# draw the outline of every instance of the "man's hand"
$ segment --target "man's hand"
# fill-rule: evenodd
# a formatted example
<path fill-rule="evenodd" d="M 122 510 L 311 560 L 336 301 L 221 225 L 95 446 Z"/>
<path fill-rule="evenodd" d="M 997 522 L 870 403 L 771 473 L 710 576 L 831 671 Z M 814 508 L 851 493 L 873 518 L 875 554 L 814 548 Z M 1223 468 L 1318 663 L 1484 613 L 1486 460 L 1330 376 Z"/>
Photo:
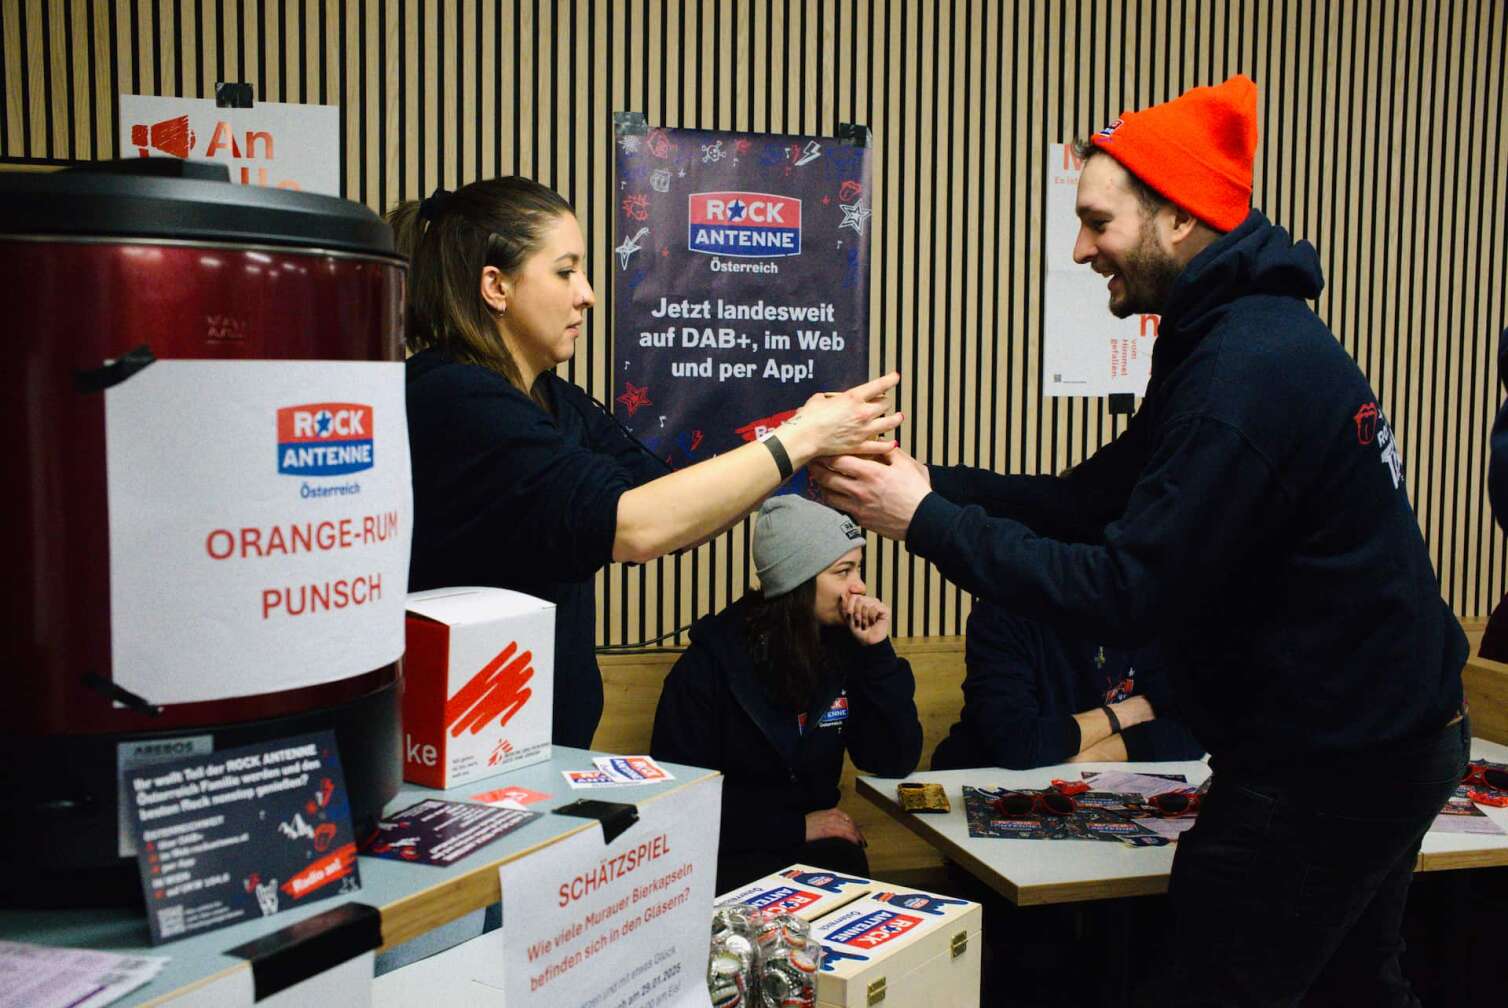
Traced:
<path fill-rule="evenodd" d="M 848 814 L 836 808 L 806 813 L 805 820 L 806 827 L 805 834 L 806 842 L 827 838 L 839 838 L 860 846 L 866 845 L 864 839 L 857 826 Z"/>
<path fill-rule="evenodd" d="M 857 641 L 865 645 L 877 644 L 888 637 L 890 612 L 888 606 L 877 598 L 858 594 L 848 594 L 841 599 L 840 608 L 849 629 Z"/>
<path fill-rule="evenodd" d="M 922 500 L 932 491 L 927 469 L 902 449 L 895 448 L 884 463 L 848 456 L 814 460 L 809 467 L 812 478 L 821 489 L 825 503 L 851 515 L 858 524 L 887 538 L 904 541 L 912 518 Z"/>

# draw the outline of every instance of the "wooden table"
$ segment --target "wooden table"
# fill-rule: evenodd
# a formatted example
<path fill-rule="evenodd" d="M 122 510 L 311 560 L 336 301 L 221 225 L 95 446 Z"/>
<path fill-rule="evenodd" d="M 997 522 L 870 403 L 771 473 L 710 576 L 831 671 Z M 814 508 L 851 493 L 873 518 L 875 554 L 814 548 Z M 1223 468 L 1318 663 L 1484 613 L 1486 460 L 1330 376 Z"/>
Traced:
<path fill-rule="evenodd" d="M 1167 774 L 1184 773 L 1191 784 L 1201 783 L 1210 773 L 1204 762 L 1069 764 L 1026 771 L 1009 771 L 996 768 L 915 773 L 905 780 L 942 783 L 953 809 L 945 815 L 904 813 L 896 801 L 898 779 L 858 778 L 856 791 L 912 832 L 1016 905 L 1027 906 L 1146 895 L 1166 892 L 1175 846 L 1135 848 L 1118 843 L 969 838 L 964 812 L 962 786 L 1029 788 L 1043 788 L 1054 778 L 1076 779 L 1087 770 L 1128 770 Z M 1431 832 L 1424 839 L 1416 870 L 1432 871 L 1508 865 L 1508 834 L 1482 836 Z M 1471 756 L 1508 764 L 1508 747 L 1474 738 Z M 1508 809 L 1482 807 L 1485 813 L 1508 831 Z"/>
<path fill-rule="evenodd" d="M 545 814 L 446 868 L 365 857 L 359 859 L 362 888 L 343 899 L 332 899 L 156 947 L 150 946 L 147 922 L 140 910 L 112 909 L 55 911 L 0 910 L 0 938 L 49 945 L 89 948 L 126 954 L 163 955 L 171 958 L 154 982 L 121 999 L 116 1005 L 177 1004 L 180 997 L 217 1008 L 251 1001 L 242 994 L 251 990 L 249 962 L 226 954 L 225 950 L 336 907 L 347 900 L 377 907 L 381 917 L 382 949 L 389 949 L 500 900 L 498 867 L 580 831 L 600 828 L 595 820 Z M 593 752 L 555 746 L 552 760 L 445 791 L 406 786 L 384 810 L 390 815 L 426 798 L 465 801 L 472 795 L 497 787 L 517 785 L 553 796 L 530 807 L 531 811 L 547 812 L 582 797 L 639 804 L 668 797 L 691 784 L 715 775 L 714 771 L 661 762 L 676 776 L 674 781 L 594 791 L 571 791 L 560 773 L 565 769 L 592 769 Z"/>

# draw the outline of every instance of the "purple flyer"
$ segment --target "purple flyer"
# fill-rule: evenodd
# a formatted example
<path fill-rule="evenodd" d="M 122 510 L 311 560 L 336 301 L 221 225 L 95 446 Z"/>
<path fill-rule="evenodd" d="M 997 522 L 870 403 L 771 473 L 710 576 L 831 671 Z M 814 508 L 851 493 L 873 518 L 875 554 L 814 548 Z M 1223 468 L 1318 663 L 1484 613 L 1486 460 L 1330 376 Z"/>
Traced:
<path fill-rule="evenodd" d="M 538 817 L 540 813 L 477 804 L 431 799 L 422 801 L 380 821 L 375 832 L 366 838 L 360 850 L 361 855 L 419 864 L 449 866 Z"/>

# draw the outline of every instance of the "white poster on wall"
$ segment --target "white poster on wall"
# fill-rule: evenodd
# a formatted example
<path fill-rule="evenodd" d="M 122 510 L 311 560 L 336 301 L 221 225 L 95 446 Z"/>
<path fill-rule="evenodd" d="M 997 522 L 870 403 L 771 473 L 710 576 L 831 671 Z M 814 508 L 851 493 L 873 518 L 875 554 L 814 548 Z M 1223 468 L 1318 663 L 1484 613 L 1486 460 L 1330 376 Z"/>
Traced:
<path fill-rule="evenodd" d="M 252 108 L 219 108 L 214 100 L 122 94 L 119 101 L 119 156 L 167 156 L 227 164 L 232 182 L 340 196 L 339 106 L 265 102 L 256 102 Z"/>
<path fill-rule="evenodd" d="M 502 981 L 509 1008 L 590 1004 L 598 1008 L 669 1008 L 708 1005 L 706 980 L 722 786 L 722 776 L 713 776 L 638 807 L 640 820 L 607 845 L 597 825 L 500 868 L 505 956 Z"/>
<path fill-rule="evenodd" d="M 302 688 L 357 675 L 397 660 L 403 652 L 412 502 L 402 363 L 381 362 L 160 360 L 105 392 L 113 681 L 153 704 L 188 703 Z"/>
<path fill-rule="evenodd" d="M 1072 256 L 1079 221 L 1074 209 L 1081 166 L 1070 145 L 1054 144 L 1048 147 L 1047 173 L 1043 375 L 1044 396 L 1101 396 L 1116 393 L 1143 394 L 1149 377 L 1153 342 L 1157 334 L 1158 316 L 1137 314 L 1122 320 L 1109 313 L 1107 281 L 1088 266 L 1074 263 Z"/>

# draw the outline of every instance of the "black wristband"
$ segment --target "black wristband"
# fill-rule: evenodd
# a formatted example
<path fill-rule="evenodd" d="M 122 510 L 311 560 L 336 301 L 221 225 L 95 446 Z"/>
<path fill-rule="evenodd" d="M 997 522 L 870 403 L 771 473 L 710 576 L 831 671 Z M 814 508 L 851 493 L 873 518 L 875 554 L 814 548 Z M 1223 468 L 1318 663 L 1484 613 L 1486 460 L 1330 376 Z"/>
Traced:
<path fill-rule="evenodd" d="M 1117 716 L 1109 705 L 1102 705 L 1101 710 L 1103 710 L 1107 717 L 1111 728 L 1111 734 L 1121 734 L 1122 728 Z"/>
<path fill-rule="evenodd" d="M 761 440 L 773 457 L 779 471 L 781 481 L 788 479 L 793 475 L 794 470 L 790 457 L 777 437 L 772 432 Z"/>

